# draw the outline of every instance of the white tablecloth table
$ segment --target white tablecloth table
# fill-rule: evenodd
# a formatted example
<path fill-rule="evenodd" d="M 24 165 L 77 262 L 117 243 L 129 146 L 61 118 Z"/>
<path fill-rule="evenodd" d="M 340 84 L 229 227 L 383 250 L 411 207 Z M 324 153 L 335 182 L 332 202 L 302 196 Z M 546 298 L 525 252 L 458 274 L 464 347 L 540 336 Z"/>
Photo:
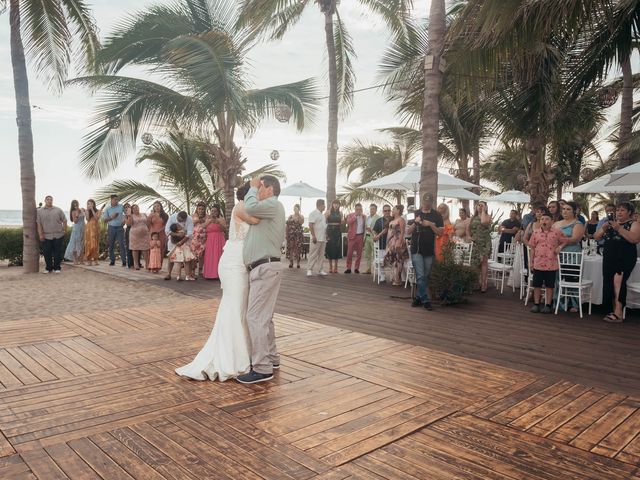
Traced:
<path fill-rule="evenodd" d="M 603 284 L 602 267 L 603 257 L 599 255 L 590 256 L 589 254 L 584 257 L 583 276 L 584 279 L 593 281 L 592 294 L 592 303 L 598 305 L 602 304 L 602 288 Z M 640 295 L 631 292 L 627 292 L 627 304 L 630 306 L 640 306 Z M 640 282 L 640 268 L 637 263 L 628 281 L 630 283 Z"/>

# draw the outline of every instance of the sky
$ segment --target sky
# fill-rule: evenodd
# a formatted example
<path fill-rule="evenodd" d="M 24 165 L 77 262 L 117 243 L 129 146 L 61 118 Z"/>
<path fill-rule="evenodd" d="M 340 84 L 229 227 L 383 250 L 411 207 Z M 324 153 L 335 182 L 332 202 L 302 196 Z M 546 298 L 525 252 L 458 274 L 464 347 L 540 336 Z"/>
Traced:
<path fill-rule="evenodd" d="M 30 69 L 30 84 L 32 101 L 37 201 L 42 201 L 45 195 L 52 194 L 56 204 L 66 209 L 72 199 L 79 199 L 82 203 L 101 187 L 116 179 L 136 179 L 156 185 L 147 168 L 134 166 L 134 157 L 125 160 L 119 169 L 103 181 L 93 181 L 85 178 L 79 168 L 79 148 L 86 130 L 94 101 L 86 91 L 75 87 L 68 89 L 59 98 L 51 94 Z M 249 171 L 271 162 L 269 155 L 272 150 L 279 150 L 279 167 L 287 173 L 287 183 L 304 181 L 324 191 L 326 184 L 327 107 L 324 100 L 314 124 L 299 134 L 291 124 L 281 124 L 275 120 L 265 121 L 251 138 L 236 135 L 236 143 L 242 146 Z M 321 97 L 328 93 L 323 18 L 317 8 L 312 5 L 295 28 L 288 33 L 282 41 L 260 45 L 253 49 L 248 60 L 256 87 L 265 87 L 314 77 L 319 80 Z M 21 199 L 14 96 L 10 64 L 8 13 L 0 16 L 0 85 L 0 209 L 21 209 Z M 342 1 L 340 12 L 351 33 L 357 56 L 355 67 L 357 77 L 356 90 L 381 83 L 376 67 L 389 40 L 383 23 L 360 7 L 355 0 Z M 388 138 L 375 130 L 400 124 L 394 115 L 394 106 L 385 102 L 379 89 L 355 94 L 355 108 L 339 127 L 339 145 L 344 146 L 356 139 L 384 141 Z M 102 36 L 108 33 L 114 24 L 127 13 L 151 3 L 162 3 L 167 1 L 93 0 L 93 11 Z M 339 177 L 338 184 L 345 183 L 345 177 Z M 429 2 L 424 2 L 426 15 Z"/>

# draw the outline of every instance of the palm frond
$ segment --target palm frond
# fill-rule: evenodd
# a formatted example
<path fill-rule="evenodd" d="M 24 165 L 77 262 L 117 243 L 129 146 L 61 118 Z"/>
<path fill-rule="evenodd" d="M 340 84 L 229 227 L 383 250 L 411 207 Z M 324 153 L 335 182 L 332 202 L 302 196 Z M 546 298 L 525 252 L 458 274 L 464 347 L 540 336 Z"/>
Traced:
<path fill-rule="evenodd" d="M 105 203 L 109 201 L 111 195 L 116 193 L 122 202 L 139 203 L 151 203 L 156 201 L 160 201 L 166 210 L 170 212 L 178 211 L 182 208 L 182 204 L 177 204 L 173 201 L 165 197 L 154 188 L 144 183 L 132 180 L 115 180 L 110 184 L 98 190 L 95 194 L 95 199 L 97 204 Z"/>
<path fill-rule="evenodd" d="M 76 45 L 77 54 L 74 59 L 77 65 L 84 65 L 91 70 L 95 70 L 96 59 L 101 47 L 98 35 L 96 24 L 89 7 L 84 0 L 60 0 L 66 12 L 68 20 L 69 27 L 73 26 L 71 33 Z"/>
<path fill-rule="evenodd" d="M 337 85 L 338 98 L 341 115 L 345 117 L 353 107 L 353 103 L 354 97 L 353 93 L 355 82 L 355 73 L 352 60 L 356 56 L 351 37 L 346 28 L 338 12 L 336 11 L 334 22 L 334 40 L 336 53 Z"/>
<path fill-rule="evenodd" d="M 343 186 L 341 192 L 336 196 L 343 206 L 352 207 L 359 203 L 369 202 L 386 203 L 394 204 L 399 195 L 403 195 L 404 192 L 390 190 L 374 189 L 363 189 L 359 187 L 364 184 L 356 181 Z"/>
<path fill-rule="evenodd" d="M 310 2 L 309 0 L 242 0 L 239 8 L 240 12 L 238 23 L 239 27 L 248 28 L 252 31 L 253 36 L 263 36 L 274 40 L 281 39 L 287 31 L 295 25 L 300 19 L 305 9 Z"/>
<path fill-rule="evenodd" d="M 269 163 L 253 171 L 244 174 L 243 179 L 245 182 L 251 180 L 252 178 L 259 177 L 266 175 L 272 175 L 286 183 L 287 180 L 286 173 L 278 167 L 278 165 L 274 163 Z"/>

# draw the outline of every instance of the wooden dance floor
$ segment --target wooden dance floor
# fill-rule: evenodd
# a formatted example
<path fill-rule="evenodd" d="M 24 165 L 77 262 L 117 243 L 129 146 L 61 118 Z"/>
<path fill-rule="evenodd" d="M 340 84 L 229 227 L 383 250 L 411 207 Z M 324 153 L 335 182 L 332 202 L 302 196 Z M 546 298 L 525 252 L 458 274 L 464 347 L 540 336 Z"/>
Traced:
<path fill-rule="evenodd" d="M 301 318 L 290 298 L 288 313 L 277 315 L 277 336 L 283 362 L 272 383 L 247 386 L 229 382 L 192 382 L 177 377 L 172 370 L 190 360 L 208 336 L 217 301 L 185 297 L 184 302 L 168 307 L 149 307 L 0 322 L 0 479 L 84 479 L 379 479 L 640 479 L 640 398 L 590 385 L 502 365 Z M 327 310 L 335 296 L 327 296 Z"/>

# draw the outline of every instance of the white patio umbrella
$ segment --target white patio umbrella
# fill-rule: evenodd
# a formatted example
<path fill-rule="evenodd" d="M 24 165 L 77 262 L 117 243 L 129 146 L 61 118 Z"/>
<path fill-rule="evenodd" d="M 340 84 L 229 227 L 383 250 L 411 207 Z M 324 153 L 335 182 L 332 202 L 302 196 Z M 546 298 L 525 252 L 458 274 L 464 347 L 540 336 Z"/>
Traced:
<path fill-rule="evenodd" d="M 473 200 L 477 201 L 479 200 L 483 200 L 484 198 L 474 193 L 464 189 L 454 189 L 448 190 L 449 189 L 441 191 L 439 195 L 445 198 L 451 198 L 461 200 Z"/>
<path fill-rule="evenodd" d="M 531 201 L 530 195 L 524 192 L 516 190 L 510 190 L 490 198 L 489 200 L 492 201 L 508 203 L 530 203 Z"/>
<path fill-rule="evenodd" d="M 636 188 L 640 183 L 640 163 L 636 163 L 634 164 L 611 173 L 610 181 L 607 184 L 608 187 L 632 187 Z M 629 192 L 625 191 L 620 193 L 636 193 L 634 192 Z"/>
<path fill-rule="evenodd" d="M 640 184 L 638 183 L 627 186 L 612 186 L 608 185 L 612 179 L 612 174 L 607 174 L 569 190 L 575 193 L 610 193 L 614 194 L 621 193 L 640 193 Z"/>
<path fill-rule="evenodd" d="M 326 192 L 311 186 L 301 181 L 288 186 L 281 190 L 280 196 L 285 196 L 298 197 L 299 199 L 300 206 L 302 206 L 302 198 L 326 198 Z"/>
<path fill-rule="evenodd" d="M 419 189 L 419 185 L 421 174 L 421 167 L 418 165 L 408 165 L 389 175 L 380 178 L 359 187 L 365 189 L 376 189 L 399 190 L 417 192 Z M 438 189 L 442 190 L 472 188 L 478 186 L 468 182 L 444 173 L 438 172 Z"/>

